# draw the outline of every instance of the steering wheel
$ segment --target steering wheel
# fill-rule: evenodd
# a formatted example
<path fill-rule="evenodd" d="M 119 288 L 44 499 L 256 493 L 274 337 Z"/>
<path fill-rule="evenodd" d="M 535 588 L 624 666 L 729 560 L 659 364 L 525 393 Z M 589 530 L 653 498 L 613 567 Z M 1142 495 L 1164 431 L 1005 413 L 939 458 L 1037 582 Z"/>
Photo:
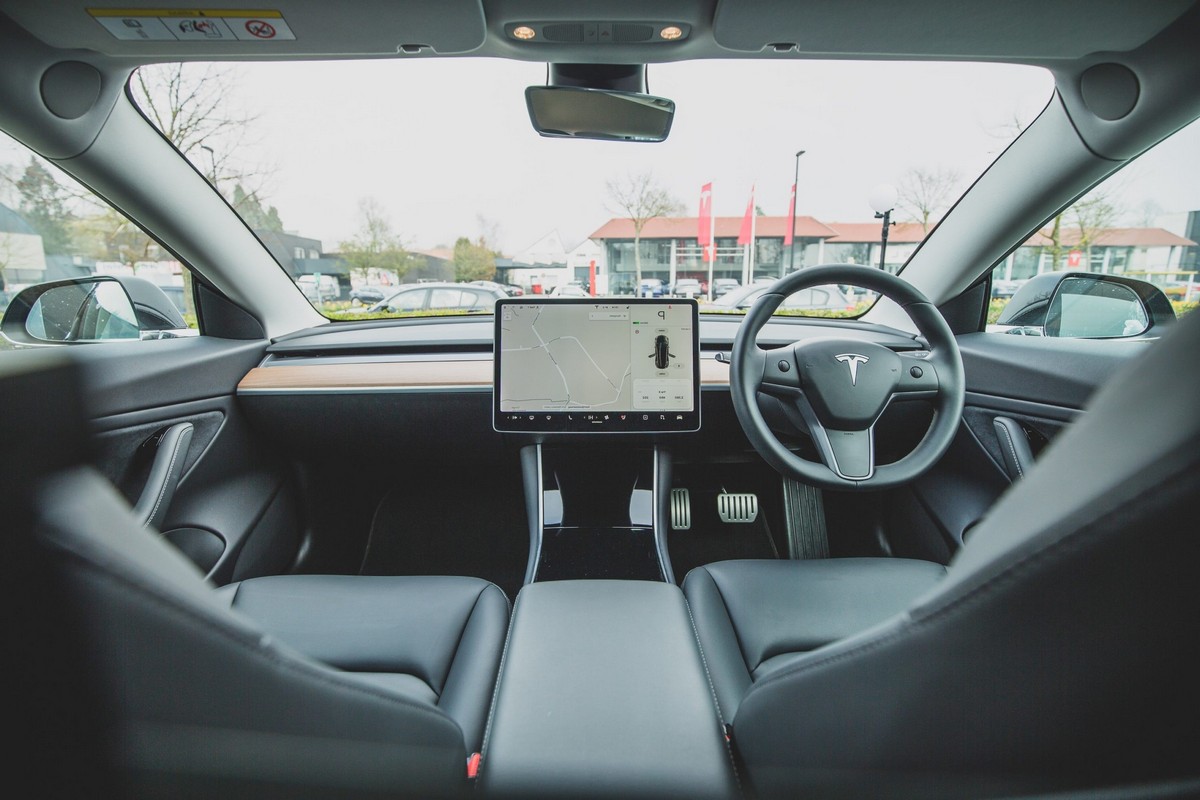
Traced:
<path fill-rule="evenodd" d="M 787 477 L 825 489 L 881 490 L 909 482 L 930 468 L 945 453 L 960 423 L 964 401 L 965 383 L 961 358 L 954 335 L 936 307 L 908 282 L 885 271 L 856 265 L 831 264 L 804 268 L 779 280 L 750 308 L 735 338 L 730 367 L 730 388 L 736 414 L 751 444 L 770 465 Z M 928 350 L 913 354 L 898 352 L 865 339 L 817 337 L 803 339 L 783 348 L 764 350 L 757 345 L 756 336 L 787 296 L 799 290 L 821 284 L 847 284 L 867 288 L 894 300 L 903 308 L 928 343 Z M 919 399 L 931 400 L 935 413 L 928 431 L 912 451 L 895 463 L 875 465 L 874 426 L 890 403 Z M 822 461 L 818 463 L 801 458 L 783 445 L 765 420 L 757 399 L 760 392 L 782 400 L 789 422 L 810 435 Z"/>

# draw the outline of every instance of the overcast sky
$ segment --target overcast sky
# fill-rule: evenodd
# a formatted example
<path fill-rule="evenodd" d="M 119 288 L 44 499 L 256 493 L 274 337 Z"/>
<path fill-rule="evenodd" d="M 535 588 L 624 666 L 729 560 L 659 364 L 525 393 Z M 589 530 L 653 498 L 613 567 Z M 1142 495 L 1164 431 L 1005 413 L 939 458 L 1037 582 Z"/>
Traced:
<path fill-rule="evenodd" d="M 870 221 L 867 193 L 880 182 L 898 183 L 910 168 L 953 168 L 963 176 L 963 188 L 989 165 L 1012 137 L 1014 118 L 1028 124 L 1052 95 L 1051 75 L 1039 69 L 1006 65 L 771 61 L 733 61 L 649 66 L 649 89 L 678 103 L 673 130 L 664 144 L 642 144 L 543 139 L 530 128 L 523 88 L 545 82 L 545 65 L 481 59 L 394 60 L 234 65 L 236 79 L 228 103 L 257 115 L 253 133 L 237 154 L 247 162 L 274 168 L 264 188 L 267 202 L 277 206 L 286 229 L 319 239 L 330 252 L 357 230 L 361 198 L 372 197 L 386 210 L 394 229 L 410 247 L 428 248 L 480 233 L 479 216 L 498 229 L 500 248 L 514 254 L 555 229 L 569 248 L 617 214 L 604 190 L 608 180 L 649 169 L 684 205 L 686 215 L 697 215 L 700 185 L 712 181 L 717 215 L 741 216 L 754 184 L 757 202 L 767 214 L 785 215 L 797 149 L 807 151 L 800 161 L 798 212 L 827 221 Z M 1163 211 L 1200 210 L 1200 126 L 1194 126 L 1124 172 L 1122 196 L 1132 210 L 1151 197 Z"/>
<path fill-rule="evenodd" d="M 373 197 L 388 210 L 397 230 L 414 246 L 450 244 L 460 235 L 477 235 L 479 214 L 498 225 L 502 246 L 510 253 L 557 229 L 569 248 L 614 216 L 604 188 L 607 180 L 650 168 L 694 216 L 702 183 L 714 182 L 714 208 L 718 215 L 742 215 L 754 184 L 757 202 L 767 214 L 785 214 L 797 149 L 802 149 L 798 213 L 845 221 L 871 219 L 865 196 L 876 183 L 898 181 L 910 166 L 953 166 L 969 177 L 980 173 L 1006 143 L 996 132 L 1016 115 L 1027 121 L 1045 105 L 1052 88 L 1047 72 L 1010 66 L 751 62 L 651 65 L 649 91 L 674 99 L 678 107 L 673 130 L 664 144 L 642 144 L 543 139 L 531 129 L 523 95 L 524 87 L 545 82 L 545 64 L 473 60 L 259 65 L 240 67 L 238 103 L 253 98 L 265 158 L 277 167 L 268 192 L 288 228 L 323 239 L 328 249 L 355 231 L 360 197 Z"/>

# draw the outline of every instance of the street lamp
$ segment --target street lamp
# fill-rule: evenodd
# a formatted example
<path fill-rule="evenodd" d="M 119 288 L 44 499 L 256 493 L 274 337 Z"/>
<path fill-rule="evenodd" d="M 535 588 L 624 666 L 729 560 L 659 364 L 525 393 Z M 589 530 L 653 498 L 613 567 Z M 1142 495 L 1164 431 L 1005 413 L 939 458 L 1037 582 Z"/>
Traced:
<path fill-rule="evenodd" d="M 873 188 L 868 196 L 868 202 L 875 212 L 875 218 L 883 220 L 882 226 L 880 262 L 879 266 L 881 270 L 885 269 L 885 256 L 890 224 L 894 224 L 890 221 L 890 213 L 894 208 L 897 198 L 897 191 L 895 187 L 889 184 L 880 184 Z"/>
<path fill-rule="evenodd" d="M 201 143 L 200 148 L 208 152 L 210 163 L 210 168 L 209 179 L 213 186 L 216 186 L 215 152 L 212 147 Z"/>
<path fill-rule="evenodd" d="M 794 271 L 794 260 L 796 244 L 795 235 L 796 208 L 798 189 L 798 176 L 799 160 L 801 156 L 805 154 L 805 150 L 796 151 L 795 158 L 795 173 L 793 187 L 793 193 L 791 203 L 791 217 L 790 221 L 792 238 L 791 248 L 789 254 L 789 272 Z"/>

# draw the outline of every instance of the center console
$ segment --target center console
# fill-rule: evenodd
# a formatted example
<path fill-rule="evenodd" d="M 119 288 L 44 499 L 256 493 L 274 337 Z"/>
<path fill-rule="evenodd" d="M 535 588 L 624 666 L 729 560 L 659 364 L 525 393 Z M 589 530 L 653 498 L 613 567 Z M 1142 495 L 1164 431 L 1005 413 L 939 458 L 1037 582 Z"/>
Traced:
<path fill-rule="evenodd" d="M 665 544 L 670 460 L 655 446 L 646 445 L 650 437 L 697 430 L 700 425 L 698 306 L 693 299 L 550 299 L 501 299 L 495 309 L 493 423 L 497 431 L 526 434 L 536 441 L 521 452 L 530 532 L 530 553 L 524 583 L 583 578 L 607 578 L 675 582 Z M 571 450 L 569 442 L 583 439 L 588 446 Z"/>
<path fill-rule="evenodd" d="M 509 798 L 568 797 L 646 797 L 737 798 L 737 782 L 722 725 L 681 590 L 662 582 L 588 580 L 542 582 L 525 586 L 518 595 L 480 761 L 479 780 L 485 796 Z"/>
<path fill-rule="evenodd" d="M 739 792 L 723 726 L 682 592 L 676 584 L 667 550 L 670 457 L 655 444 L 667 435 L 700 428 L 698 309 L 693 299 L 509 300 L 497 302 L 494 356 L 493 423 L 497 431 L 527 435 L 521 461 L 530 531 L 530 553 L 523 587 L 517 597 L 479 766 L 480 786 L 487 797 L 647 797 L 732 798 Z"/>

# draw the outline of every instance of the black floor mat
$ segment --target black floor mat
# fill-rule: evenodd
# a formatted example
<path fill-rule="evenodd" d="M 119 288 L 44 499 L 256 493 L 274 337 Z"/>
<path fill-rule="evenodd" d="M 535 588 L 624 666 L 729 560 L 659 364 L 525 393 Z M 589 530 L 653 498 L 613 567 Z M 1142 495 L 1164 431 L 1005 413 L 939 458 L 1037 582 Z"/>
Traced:
<path fill-rule="evenodd" d="M 508 479 L 491 474 L 463 474 L 460 469 L 452 474 L 432 473 L 389 492 L 381 500 L 374 516 L 361 573 L 372 575 L 463 575 L 479 577 L 497 584 L 512 600 L 523 583 L 529 547 L 529 536 L 519 475 Z"/>

